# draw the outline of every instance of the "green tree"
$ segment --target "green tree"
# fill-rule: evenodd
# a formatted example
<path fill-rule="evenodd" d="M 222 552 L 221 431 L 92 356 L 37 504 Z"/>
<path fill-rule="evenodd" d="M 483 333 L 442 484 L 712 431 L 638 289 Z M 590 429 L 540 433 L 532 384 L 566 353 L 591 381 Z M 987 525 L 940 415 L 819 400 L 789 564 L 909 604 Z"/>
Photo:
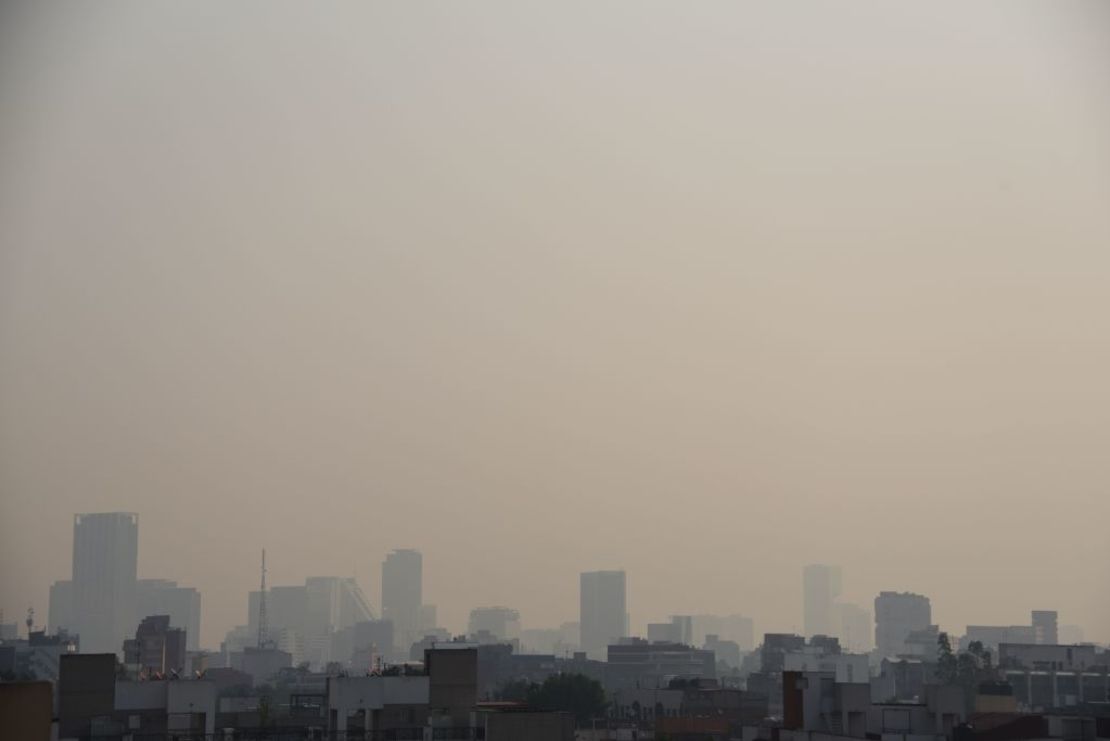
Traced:
<path fill-rule="evenodd" d="M 529 693 L 534 688 L 538 688 L 539 685 L 525 680 L 510 680 L 503 685 L 494 692 L 495 699 L 503 701 L 522 702 L 527 702 Z"/>
<path fill-rule="evenodd" d="M 985 681 L 996 679 L 996 673 L 992 664 L 991 655 L 978 640 L 969 643 L 968 650 L 957 653 L 953 652 L 947 633 L 940 633 L 938 637 L 937 676 L 942 683 L 962 687 L 968 708 L 972 706 L 980 684 Z"/>
<path fill-rule="evenodd" d="M 547 678 L 542 685 L 532 685 L 527 692 L 528 704 L 540 710 L 555 711 L 566 711 L 573 714 L 578 725 L 583 726 L 588 725 L 593 718 L 603 715 L 608 705 L 603 688 L 599 682 L 581 674 L 559 674 Z"/>
<path fill-rule="evenodd" d="M 937 676 L 940 681 L 944 683 L 952 683 L 956 681 L 957 675 L 957 659 L 953 652 L 948 634 L 945 631 L 938 634 Z"/>

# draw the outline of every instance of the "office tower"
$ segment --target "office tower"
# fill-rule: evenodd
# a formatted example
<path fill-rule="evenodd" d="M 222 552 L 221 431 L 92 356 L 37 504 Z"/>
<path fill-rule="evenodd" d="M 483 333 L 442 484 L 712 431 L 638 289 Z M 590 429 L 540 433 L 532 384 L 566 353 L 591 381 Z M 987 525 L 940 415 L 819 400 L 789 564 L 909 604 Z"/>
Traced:
<path fill-rule="evenodd" d="M 580 619 L 581 647 L 591 659 L 604 660 L 608 657 L 608 645 L 627 635 L 626 580 L 625 571 L 596 571 L 581 573 L 580 578 Z"/>
<path fill-rule="evenodd" d="M 139 579 L 136 586 L 136 622 L 152 615 L 168 615 L 172 627 L 184 629 L 187 640 L 187 651 L 197 651 L 199 646 L 201 599 L 200 593 L 195 588 L 179 587 L 175 581 L 160 579 Z"/>
<path fill-rule="evenodd" d="M 421 638 L 422 586 L 422 556 L 419 551 L 408 549 L 398 549 L 388 554 L 382 565 L 382 590 L 381 601 L 383 618 L 393 622 L 395 638 L 402 649 L 406 648 Z"/>
<path fill-rule="evenodd" d="M 135 513 L 76 514 L 74 524 L 72 587 L 74 628 L 80 637 L 82 651 L 89 653 L 118 653 L 124 641 L 135 629 L 135 604 L 137 573 L 138 519 Z"/>
<path fill-rule="evenodd" d="M 60 580 L 52 584 L 49 591 L 49 601 L 47 627 L 49 633 L 56 635 L 60 628 L 72 634 L 77 634 L 73 610 L 73 580 Z"/>
<path fill-rule="evenodd" d="M 841 567 L 817 564 L 806 566 L 803 572 L 804 631 L 807 637 L 817 635 L 835 636 L 836 626 L 834 605 L 841 592 Z"/>
<path fill-rule="evenodd" d="M 1031 614 L 1031 622 L 1034 633 L 1034 643 L 1041 644 L 1055 645 L 1059 643 L 1058 632 L 1058 611 L 1035 610 Z"/>
<path fill-rule="evenodd" d="M 917 594 L 883 591 L 875 600 L 875 638 L 876 650 L 881 658 L 898 656 L 906 651 L 906 640 L 913 632 L 928 629 L 931 624 L 931 606 L 928 598 Z"/>

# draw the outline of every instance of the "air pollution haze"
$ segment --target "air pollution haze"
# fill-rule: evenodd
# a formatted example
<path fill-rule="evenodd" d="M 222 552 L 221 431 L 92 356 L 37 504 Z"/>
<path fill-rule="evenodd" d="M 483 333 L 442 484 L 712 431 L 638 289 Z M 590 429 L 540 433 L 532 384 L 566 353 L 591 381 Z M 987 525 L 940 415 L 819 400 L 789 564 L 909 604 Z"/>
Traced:
<path fill-rule="evenodd" d="M 1110 640 L 1110 9 L 1092 3 L 386 3 L 321 6 L 293 2 L 21 4 L 0 8 L 0 608 L 10 617 L 46 612 L 48 584 L 70 576 L 74 512 L 138 512 L 140 575 L 178 579 L 204 594 L 201 645 L 214 648 L 246 615 L 266 547 L 270 584 L 296 584 L 313 575 L 355 576 L 377 608 L 382 558 L 395 547 L 423 551 L 425 601 L 438 605 L 440 624 L 459 633 L 476 605 L 511 604 L 529 628 L 578 619 L 579 571 L 625 569 L 632 629 L 674 613 L 745 613 L 762 629 L 801 630 L 803 564 L 842 564 L 846 599 L 867 604 L 883 588 L 928 594 L 941 629 L 1023 622 L 1033 608 L 1050 607 L 1096 642 Z"/>

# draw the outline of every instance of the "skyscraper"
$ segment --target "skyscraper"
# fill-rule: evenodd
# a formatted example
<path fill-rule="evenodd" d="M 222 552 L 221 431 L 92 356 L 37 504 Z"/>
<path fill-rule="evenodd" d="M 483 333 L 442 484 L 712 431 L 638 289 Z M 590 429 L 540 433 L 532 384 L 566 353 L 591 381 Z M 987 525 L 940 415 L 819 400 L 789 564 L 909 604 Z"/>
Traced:
<path fill-rule="evenodd" d="M 412 643 L 420 639 L 421 615 L 423 602 L 422 585 L 422 556 L 419 551 L 408 549 L 398 549 L 388 554 L 382 565 L 382 593 L 381 602 L 383 619 L 392 621 L 394 628 L 394 634 L 400 648 L 407 650 Z"/>
<path fill-rule="evenodd" d="M 74 628 L 80 637 L 82 651 L 92 653 L 121 652 L 123 643 L 135 630 L 138 531 L 138 516 L 133 513 L 76 514 L 74 521 L 72 588 Z"/>
<path fill-rule="evenodd" d="M 929 628 L 931 624 L 931 605 L 928 598 L 918 594 L 883 591 L 875 600 L 875 638 L 876 650 L 881 658 L 896 656 L 906 651 L 906 640 L 911 633 Z"/>
<path fill-rule="evenodd" d="M 807 636 L 822 635 L 831 636 L 836 635 L 836 619 L 834 605 L 841 592 L 842 573 L 839 566 L 833 566 L 816 564 L 804 567 L 803 576 L 804 631 Z"/>
<path fill-rule="evenodd" d="M 625 571 L 596 571 L 581 573 L 580 578 L 580 616 L 581 648 L 593 659 L 606 660 L 608 645 L 627 635 L 626 586 Z"/>

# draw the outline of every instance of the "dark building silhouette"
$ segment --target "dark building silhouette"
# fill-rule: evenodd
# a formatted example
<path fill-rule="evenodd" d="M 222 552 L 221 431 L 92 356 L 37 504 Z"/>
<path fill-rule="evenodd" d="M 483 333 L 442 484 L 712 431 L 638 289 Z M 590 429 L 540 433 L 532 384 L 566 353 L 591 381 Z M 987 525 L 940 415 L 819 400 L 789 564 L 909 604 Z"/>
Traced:
<path fill-rule="evenodd" d="M 123 645 L 124 663 L 138 674 L 152 676 L 183 672 L 185 667 L 187 634 L 184 629 L 171 627 L 169 615 L 154 615 L 144 618 L 137 628 L 135 638 L 125 641 Z"/>

